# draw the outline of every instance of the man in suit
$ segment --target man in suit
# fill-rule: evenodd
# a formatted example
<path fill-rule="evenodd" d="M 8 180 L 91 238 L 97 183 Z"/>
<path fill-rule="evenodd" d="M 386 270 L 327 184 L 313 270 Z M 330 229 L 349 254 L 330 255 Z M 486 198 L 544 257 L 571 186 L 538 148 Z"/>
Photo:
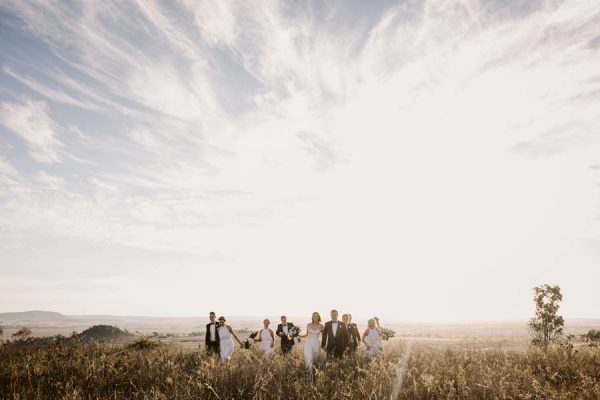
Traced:
<path fill-rule="evenodd" d="M 346 325 L 342 322 L 338 320 L 338 311 L 334 309 L 330 311 L 331 320 L 325 323 L 322 333 L 322 342 L 321 346 L 326 352 L 328 358 L 342 358 L 348 345 L 348 333 Z"/>
<path fill-rule="evenodd" d="M 216 316 L 215 312 L 210 312 L 209 316 L 210 322 L 206 325 L 206 329 L 205 346 L 206 350 L 209 355 L 219 355 L 220 351 L 220 342 L 218 330 L 219 325 L 216 321 Z"/>
<path fill-rule="evenodd" d="M 348 313 L 342 316 L 342 320 L 346 325 L 348 333 L 348 349 L 347 347 L 348 354 L 353 354 L 356 352 L 359 345 L 361 341 L 361 337 L 356 324 L 351 322 L 352 320 L 352 315 Z"/>
<path fill-rule="evenodd" d="M 289 353 L 292 349 L 294 345 L 294 340 L 289 338 L 289 330 L 294 326 L 293 323 L 287 322 L 287 318 L 284 314 L 281 318 L 281 325 L 279 323 L 276 331 L 276 335 L 281 338 L 281 350 L 283 354 Z"/>

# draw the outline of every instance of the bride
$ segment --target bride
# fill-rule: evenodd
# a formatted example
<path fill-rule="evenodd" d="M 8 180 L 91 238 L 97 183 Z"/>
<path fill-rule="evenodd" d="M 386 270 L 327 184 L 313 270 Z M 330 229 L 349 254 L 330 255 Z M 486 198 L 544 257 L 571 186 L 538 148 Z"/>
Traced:
<path fill-rule="evenodd" d="M 306 334 L 299 337 L 307 339 L 304 344 L 304 359 L 307 370 L 312 373 L 314 369 L 314 363 L 320 360 L 320 335 L 324 327 L 321 323 L 321 315 L 317 312 L 313 312 L 311 323 L 307 324 Z"/>

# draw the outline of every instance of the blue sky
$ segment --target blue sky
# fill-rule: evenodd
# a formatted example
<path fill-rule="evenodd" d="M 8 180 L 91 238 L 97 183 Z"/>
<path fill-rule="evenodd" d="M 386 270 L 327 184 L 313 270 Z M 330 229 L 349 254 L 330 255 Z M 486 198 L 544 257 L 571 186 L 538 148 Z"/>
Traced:
<path fill-rule="evenodd" d="M 532 286 L 552 282 L 563 286 L 565 315 L 599 317 L 600 302 L 594 285 L 600 280 L 599 186 L 600 178 L 600 11 L 594 1 L 309 2 L 163 1 L 5 1 L 0 9 L 0 311 L 47 309 L 64 312 L 163 315 L 197 315 L 216 308 L 227 314 L 301 314 L 335 307 L 366 316 L 376 314 L 410 320 L 449 320 L 527 318 L 532 312 Z"/>

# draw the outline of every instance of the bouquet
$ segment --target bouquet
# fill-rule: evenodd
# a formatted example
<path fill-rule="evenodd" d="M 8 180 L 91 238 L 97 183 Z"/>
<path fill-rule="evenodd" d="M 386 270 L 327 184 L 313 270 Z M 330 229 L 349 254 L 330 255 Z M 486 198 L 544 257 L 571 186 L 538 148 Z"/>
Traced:
<path fill-rule="evenodd" d="M 298 343 L 300 340 L 299 336 L 301 331 L 301 328 L 294 326 L 292 326 L 288 331 L 288 339 L 292 340 L 295 342 L 293 343 Z"/>
<path fill-rule="evenodd" d="M 381 327 L 380 326 L 379 331 L 383 340 L 387 340 L 386 341 L 395 336 L 395 332 L 393 330 Z"/>
<path fill-rule="evenodd" d="M 247 339 L 244 341 L 243 346 L 244 349 L 250 349 L 254 344 L 256 340 L 257 334 L 258 336 L 258 331 L 254 331 L 256 332 L 251 332 Z"/>

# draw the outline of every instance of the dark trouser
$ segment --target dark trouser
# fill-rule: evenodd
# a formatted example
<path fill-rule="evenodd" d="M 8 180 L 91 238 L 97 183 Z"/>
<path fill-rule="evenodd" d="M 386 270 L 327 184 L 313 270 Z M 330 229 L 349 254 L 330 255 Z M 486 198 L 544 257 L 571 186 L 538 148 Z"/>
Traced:
<path fill-rule="evenodd" d="M 329 359 L 339 359 L 343 358 L 344 354 L 344 350 L 342 349 L 338 349 L 334 348 L 327 351 L 326 351 L 328 360 Z"/>
<path fill-rule="evenodd" d="M 358 344 L 356 343 L 351 343 L 348 347 L 347 352 L 349 353 L 347 354 L 352 354 L 356 353 L 358 346 Z"/>
<path fill-rule="evenodd" d="M 220 346 L 219 342 L 211 342 L 209 341 L 206 345 L 206 350 L 209 355 L 219 355 L 220 353 Z"/>
<path fill-rule="evenodd" d="M 292 349 L 294 344 L 292 340 L 291 342 L 282 343 L 281 346 L 282 353 L 285 354 L 289 353 Z"/>

